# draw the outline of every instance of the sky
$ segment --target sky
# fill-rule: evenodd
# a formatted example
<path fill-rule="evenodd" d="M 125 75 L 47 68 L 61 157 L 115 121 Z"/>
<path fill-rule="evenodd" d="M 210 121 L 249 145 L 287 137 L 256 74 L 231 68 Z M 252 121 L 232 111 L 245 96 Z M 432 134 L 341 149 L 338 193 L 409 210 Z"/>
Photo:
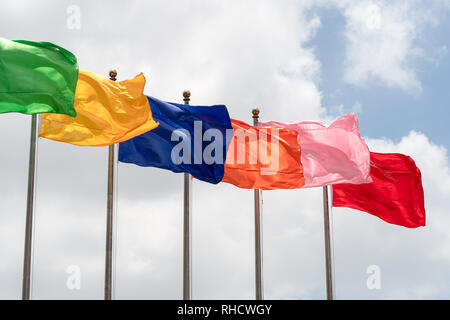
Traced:
<path fill-rule="evenodd" d="M 450 1 L 321 0 L 285 1 L 254 0 L 240 1 L 199 0 L 185 1 L 112 1 L 0 0 L 0 37 L 54 42 L 76 54 L 80 68 L 108 76 L 109 69 L 118 69 L 118 80 L 126 80 L 143 71 L 147 79 L 145 93 L 163 100 L 182 103 L 182 90 L 190 89 L 192 105 L 226 104 L 231 117 L 251 123 L 251 108 L 259 107 L 261 120 L 295 121 L 314 120 L 330 124 L 333 120 L 350 112 L 357 113 L 361 132 L 371 151 L 403 153 L 412 157 L 422 172 L 427 224 L 424 228 L 411 229 L 389 224 L 367 213 L 345 208 L 333 208 L 332 213 L 334 279 L 336 299 L 448 299 L 450 295 L 450 217 L 447 213 L 450 202 L 449 126 L 450 40 Z M 107 147 L 79 147 L 39 138 L 36 201 L 32 299 L 103 299 L 106 214 Z M 182 299 L 182 269 L 183 175 L 161 170 L 118 163 L 115 299 Z M 216 185 L 193 181 L 193 269 L 192 298 L 197 299 L 254 299 L 254 266 L 253 193 L 224 183 Z M 322 189 L 263 191 L 264 296 L 268 299 L 326 299 L 325 276 Z M 0 119 L 0 299 L 21 299 L 30 119 L 29 115 L 3 114 Z M 74 269 L 79 270 L 80 288 L 74 288 L 67 285 Z M 374 274 L 370 270 L 378 270 L 379 287 L 374 288 L 367 284 Z"/>

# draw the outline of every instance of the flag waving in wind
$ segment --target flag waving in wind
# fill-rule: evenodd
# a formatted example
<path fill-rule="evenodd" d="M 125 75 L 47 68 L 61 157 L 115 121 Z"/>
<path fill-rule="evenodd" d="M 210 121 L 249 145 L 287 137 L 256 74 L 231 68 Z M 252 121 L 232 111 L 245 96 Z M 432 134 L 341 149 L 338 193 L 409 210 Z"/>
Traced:
<path fill-rule="evenodd" d="M 282 128 L 260 127 L 254 127 L 242 121 L 232 119 L 232 123 L 234 131 L 233 137 L 230 144 L 225 165 L 225 171 L 223 182 L 231 183 L 240 188 L 269 190 L 274 189 L 293 189 L 302 187 L 305 182 L 302 165 L 300 160 L 301 154 L 298 133 L 294 131 Z"/>
<path fill-rule="evenodd" d="M 70 52 L 63 48 L 48 42 L 36 42 L 19 40 L 15 41 L 0 38 L 0 113 L 17 112 L 27 114 L 52 113 L 66 114 L 73 117 L 77 115 L 74 106 L 74 97 L 78 76 L 78 66 L 76 57 Z"/>
<path fill-rule="evenodd" d="M 356 184 L 367 183 L 371 181 L 370 174 L 370 153 L 368 148 L 364 141 L 360 136 L 358 125 L 358 121 L 356 115 L 351 113 L 338 119 L 328 127 L 320 123 L 312 122 L 283 123 L 274 121 L 264 122 L 259 122 L 259 126 L 271 126 L 287 128 L 296 131 L 300 135 L 301 155 L 301 161 L 304 169 L 305 183 L 304 187 L 316 187 L 330 185 L 338 183 L 349 183 Z"/>
<path fill-rule="evenodd" d="M 143 92 L 145 84 L 145 78 L 142 73 L 130 80 L 116 82 L 94 73 L 80 70 L 75 96 L 75 108 L 77 113 L 76 117 L 54 114 L 43 114 L 40 137 L 82 146 L 105 146 L 127 140 L 157 127 L 158 124 L 154 121 L 149 104 Z"/>
<path fill-rule="evenodd" d="M 146 167 L 156 167 L 173 171 L 189 173 L 199 180 L 215 184 L 221 181 L 224 173 L 224 166 L 228 145 L 226 135 L 232 136 L 232 127 L 227 109 L 224 105 L 206 106 L 195 106 L 164 102 L 152 97 L 148 97 L 155 121 L 159 121 L 159 127 L 125 142 L 119 144 L 119 161 Z"/>
<path fill-rule="evenodd" d="M 425 226 L 425 219 L 424 196 L 420 171 L 413 159 L 408 156 L 400 154 L 390 154 L 376 153 L 372 152 L 370 155 L 371 159 L 371 171 L 372 183 L 356 185 L 352 184 L 338 184 L 333 186 L 333 207 L 347 207 L 363 211 L 379 217 L 387 222 L 411 228 Z"/>

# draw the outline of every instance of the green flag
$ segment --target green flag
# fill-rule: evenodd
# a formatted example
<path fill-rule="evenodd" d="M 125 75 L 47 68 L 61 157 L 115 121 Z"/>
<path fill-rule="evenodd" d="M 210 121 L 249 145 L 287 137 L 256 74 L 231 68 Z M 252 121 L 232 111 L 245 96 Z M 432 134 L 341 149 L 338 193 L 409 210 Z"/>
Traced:
<path fill-rule="evenodd" d="M 60 113 L 75 117 L 76 113 L 74 106 L 74 96 L 78 78 L 78 66 L 76 57 L 70 52 L 63 48 L 48 42 L 37 42 L 18 40 L 14 42 L 0 37 L 0 113 L 17 112 L 28 114 L 45 113 Z"/>

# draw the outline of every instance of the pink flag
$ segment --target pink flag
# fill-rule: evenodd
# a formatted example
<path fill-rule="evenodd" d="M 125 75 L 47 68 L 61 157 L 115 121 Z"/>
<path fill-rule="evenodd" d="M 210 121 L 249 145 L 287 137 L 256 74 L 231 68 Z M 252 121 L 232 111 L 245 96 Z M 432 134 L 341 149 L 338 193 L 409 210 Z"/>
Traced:
<path fill-rule="evenodd" d="M 259 126 L 275 126 L 287 128 L 298 132 L 299 134 L 301 149 L 301 160 L 304 170 L 305 183 L 304 187 L 316 187 L 341 183 L 359 184 L 372 182 L 370 175 L 370 153 L 368 148 L 364 141 L 360 136 L 356 114 L 351 113 L 340 118 L 328 127 L 320 123 L 314 122 L 282 123 L 274 121 L 263 122 L 259 122 Z"/>

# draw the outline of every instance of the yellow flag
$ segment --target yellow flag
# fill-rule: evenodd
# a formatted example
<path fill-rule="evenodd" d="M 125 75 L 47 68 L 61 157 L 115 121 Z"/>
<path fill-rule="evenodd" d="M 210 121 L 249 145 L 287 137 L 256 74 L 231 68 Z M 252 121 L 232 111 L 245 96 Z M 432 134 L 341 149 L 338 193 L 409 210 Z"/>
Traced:
<path fill-rule="evenodd" d="M 74 106 L 77 113 L 76 118 L 61 114 L 53 114 L 47 113 L 42 115 L 42 122 L 39 136 L 48 139 L 84 146 L 104 146 L 122 142 L 149 131 L 159 126 L 153 119 L 149 103 L 143 92 L 145 84 L 145 78 L 142 73 L 130 80 L 116 82 L 94 73 L 80 70 L 76 89 Z"/>

